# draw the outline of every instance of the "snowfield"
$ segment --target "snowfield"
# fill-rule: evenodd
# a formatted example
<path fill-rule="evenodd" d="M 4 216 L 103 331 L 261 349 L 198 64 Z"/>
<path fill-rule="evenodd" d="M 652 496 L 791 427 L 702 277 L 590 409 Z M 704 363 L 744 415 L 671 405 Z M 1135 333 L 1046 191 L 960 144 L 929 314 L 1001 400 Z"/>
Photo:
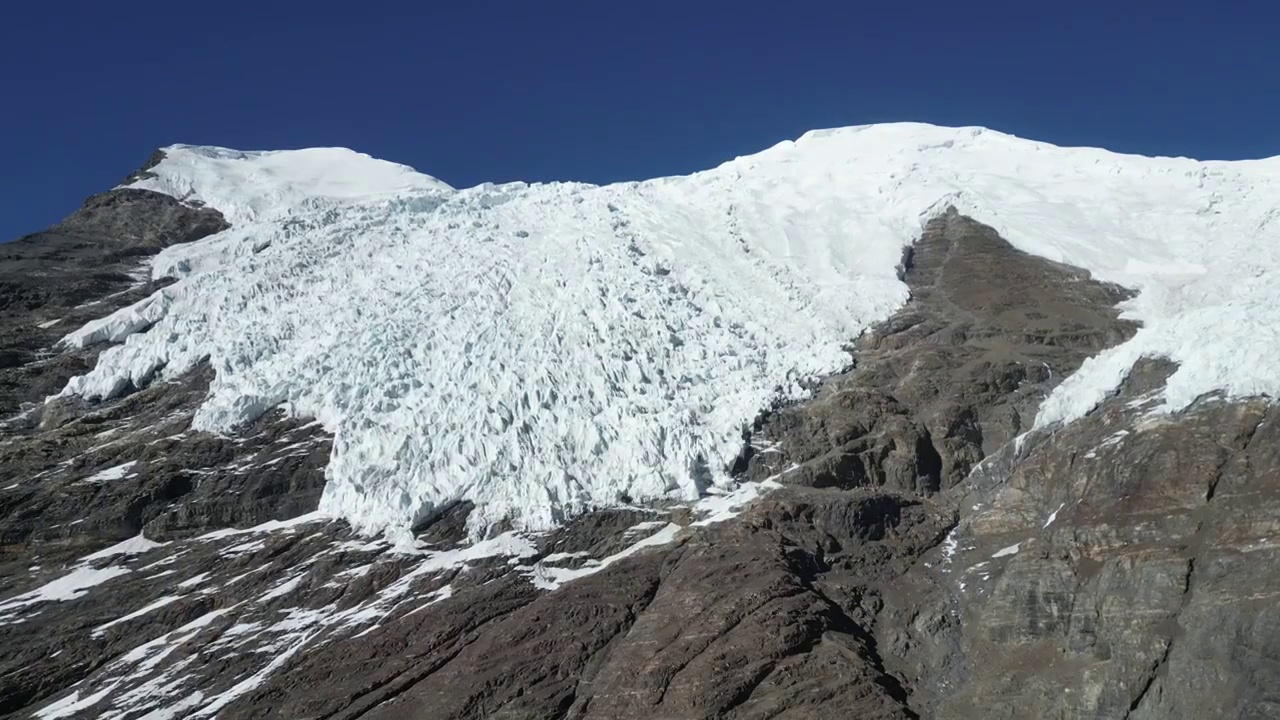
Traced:
<path fill-rule="evenodd" d="M 546 528 L 590 507 L 662 498 L 687 500 L 730 482 L 725 469 L 740 449 L 743 426 L 772 402 L 804 398 L 808 381 L 848 365 L 843 345 L 908 300 L 896 266 L 927 220 L 951 205 L 994 228 L 1021 250 L 1080 267 L 1141 292 L 1124 310 L 1145 325 L 1133 340 L 1090 361 L 1043 405 L 1038 425 L 1067 422 L 1093 408 L 1141 355 L 1165 355 L 1182 364 L 1165 391 L 1164 410 L 1177 410 L 1204 393 L 1273 394 L 1280 388 L 1280 313 L 1275 272 L 1280 262 L 1280 160 L 1214 162 L 1121 155 L 1097 149 L 1060 148 L 982 129 L 893 124 L 818 131 L 695 175 L 600 187 L 573 183 L 485 185 L 461 191 L 405 167 L 337 148 L 259 153 L 174 145 L 150 177 L 133 184 L 219 209 L 233 228 L 199 243 L 169 248 L 154 259 L 153 274 L 181 279 L 156 296 L 70 334 L 65 342 L 122 341 L 64 392 L 103 398 L 154 375 L 177 376 L 207 357 L 217 372 L 196 426 L 218 432 L 277 406 L 321 420 L 336 436 L 322 508 L 370 532 L 403 530 L 431 510 L 461 497 L 476 502 L 473 530 L 507 516 L 524 529 Z"/>

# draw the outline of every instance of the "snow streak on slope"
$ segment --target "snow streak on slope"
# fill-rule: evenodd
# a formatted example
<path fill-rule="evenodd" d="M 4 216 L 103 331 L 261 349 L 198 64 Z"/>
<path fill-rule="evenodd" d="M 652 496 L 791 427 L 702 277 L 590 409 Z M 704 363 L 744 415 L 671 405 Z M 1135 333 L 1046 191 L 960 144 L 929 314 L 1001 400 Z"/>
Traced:
<path fill-rule="evenodd" d="M 225 212 L 234 228 L 211 239 L 161 253 L 153 272 L 183 278 L 164 297 L 68 336 L 127 338 L 67 391 L 103 397 L 161 371 L 174 376 L 207 356 L 218 373 L 197 424 L 217 431 L 281 404 L 319 418 L 337 435 L 322 507 L 370 530 L 403 528 L 431 509 L 461 497 L 478 503 L 478 525 L 509 515 L 524 527 L 543 527 L 592 505 L 663 497 L 689 499 L 718 482 L 740 445 L 742 426 L 771 401 L 803 397 L 805 380 L 840 369 L 848 361 L 840 346 L 907 299 L 895 267 L 925 221 L 950 205 L 995 228 L 1021 249 L 1081 267 L 1143 291 L 1126 309 L 1146 325 L 1132 341 L 1090 362 L 1043 405 L 1041 424 L 1068 420 L 1090 409 L 1141 354 L 1166 354 L 1183 365 L 1167 387 L 1167 407 L 1179 408 L 1207 390 L 1252 394 L 1280 388 L 1278 317 L 1270 273 L 1280 265 L 1276 228 L 1280 162 L 1208 163 L 1059 148 L 982 130 L 899 124 L 816 132 L 697 175 L 602 187 L 572 184 L 483 186 L 459 191 L 409 169 L 342 150 L 249 153 L 179 146 L 138 186 L 204 202 Z"/>

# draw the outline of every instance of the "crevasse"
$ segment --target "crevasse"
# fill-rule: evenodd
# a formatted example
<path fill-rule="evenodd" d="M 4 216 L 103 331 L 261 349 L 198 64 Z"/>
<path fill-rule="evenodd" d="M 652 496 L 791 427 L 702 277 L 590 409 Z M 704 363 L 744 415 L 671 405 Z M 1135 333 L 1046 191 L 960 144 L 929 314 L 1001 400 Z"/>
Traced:
<path fill-rule="evenodd" d="M 65 391 L 100 398 L 153 374 L 178 375 L 207 357 L 217 374 L 196 421 L 199 428 L 220 431 L 278 405 L 320 419 L 336 436 L 322 507 L 367 531 L 400 531 L 447 502 L 471 499 L 476 529 L 505 517 L 526 529 L 545 528 L 587 508 L 627 501 L 695 498 L 711 484 L 729 484 L 725 469 L 740 447 L 742 426 L 767 404 L 804 397 L 804 381 L 838 370 L 849 361 L 841 346 L 908 299 L 894 267 L 927 220 L 950 205 L 993 227 L 1021 250 L 1082 267 L 1141 292 L 1123 308 L 1145 326 L 1132 340 L 1086 363 L 1044 403 L 1038 424 L 1066 422 L 1092 409 L 1141 355 L 1166 355 L 1181 365 L 1165 390 L 1165 410 L 1177 410 L 1205 392 L 1270 395 L 1280 386 L 1277 292 L 1280 161 L 1214 162 L 1132 156 L 1085 148 L 1061 148 L 982 129 L 893 124 L 818 131 L 694 175 L 599 187 L 573 183 L 485 185 L 460 191 L 411 169 L 338 148 L 258 153 L 175 145 L 140 186 L 216 207 L 233 228 L 205 241 L 167 249 L 154 260 L 153 273 L 181 279 L 161 295 L 68 335 L 67 343 L 123 339 Z"/>

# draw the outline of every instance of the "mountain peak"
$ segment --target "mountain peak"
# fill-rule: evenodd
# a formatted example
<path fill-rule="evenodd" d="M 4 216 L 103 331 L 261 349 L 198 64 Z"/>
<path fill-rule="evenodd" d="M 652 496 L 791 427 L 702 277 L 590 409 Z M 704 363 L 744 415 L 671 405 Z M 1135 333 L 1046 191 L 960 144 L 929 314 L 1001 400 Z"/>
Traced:
<path fill-rule="evenodd" d="M 317 201 L 364 201 L 407 194 L 453 192 L 448 184 L 405 165 L 385 161 L 345 148 L 311 148 L 295 150 L 243 151 L 219 147 L 176 144 L 161 149 L 158 161 L 149 162 L 144 175 L 125 186 L 157 191 L 188 201 L 198 201 L 218 209 L 232 222 L 255 219 L 264 214 L 288 214 L 301 205 Z"/>

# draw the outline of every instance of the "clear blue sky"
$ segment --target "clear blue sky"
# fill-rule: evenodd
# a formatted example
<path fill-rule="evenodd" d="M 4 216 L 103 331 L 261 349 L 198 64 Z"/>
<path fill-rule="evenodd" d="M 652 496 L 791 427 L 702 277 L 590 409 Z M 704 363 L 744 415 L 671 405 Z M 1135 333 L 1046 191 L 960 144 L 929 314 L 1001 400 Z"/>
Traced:
<path fill-rule="evenodd" d="M 1228 159 L 1280 154 L 1280 11 L 1273 2 L 892 2 L 505 2 L 273 2 L 43 2 L 10 3 L 0 24 L 0 138 L 0 239 L 34 231 L 68 214 L 86 196 L 112 186 L 161 145 L 184 142 L 254 149 L 341 145 L 410 165 L 460 187 L 484 181 L 566 179 L 603 182 L 693 171 L 816 128 L 894 120 L 981 125 L 1060 144 L 1098 145 L 1122 151 Z"/>

